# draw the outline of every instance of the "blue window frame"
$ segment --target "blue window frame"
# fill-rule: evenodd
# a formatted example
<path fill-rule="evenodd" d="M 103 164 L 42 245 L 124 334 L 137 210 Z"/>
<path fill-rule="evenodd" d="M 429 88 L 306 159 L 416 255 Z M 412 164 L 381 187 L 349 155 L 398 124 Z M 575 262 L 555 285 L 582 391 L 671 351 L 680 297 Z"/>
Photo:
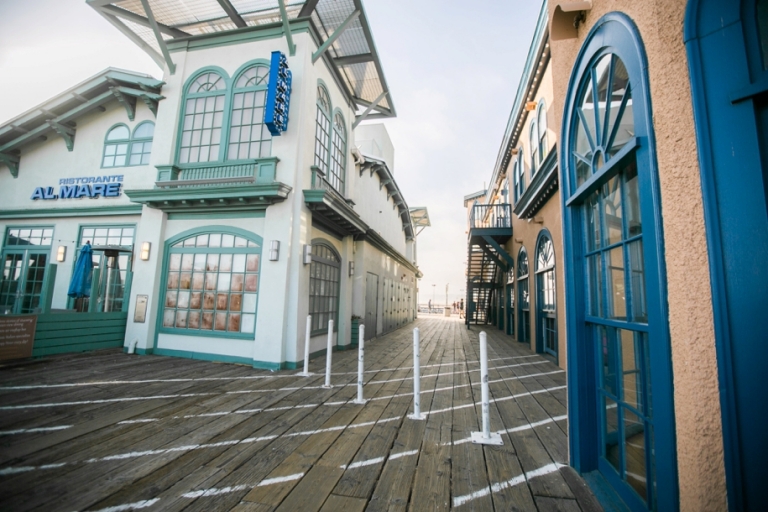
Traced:
<path fill-rule="evenodd" d="M 556 309 L 555 261 L 554 249 L 551 237 L 546 230 L 541 230 L 536 247 L 535 268 L 537 297 L 536 304 L 536 322 L 537 351 L 547 353 L 558 358 L 558 347 Z"/>
<path fill-rule="evenodd" d="M 129 165 L 145 165 L 149 164 L 154 133 L 155 124 L 151 121 L 144 121 L 135 127 L 131 141 Z"/>
<path fill-rule="evenodd" d="M 169 240 L 166 245 L 159 320 L 160 332 L 202 336 L 252 339 L 255 331 L 262 241 L 257 235 L 241 230 L 220 226 L 214 226 L 183 233 Z"/>
<path fill-rule="evenodd" d="M 517 341 L 524 343 L 530 343 L 530 304 L 528 256 L 525 247 L 521 247 L 518 255 L 517 264 L 517 281 L 518 303 L 517 307 L 518 313 L 518 330 Z"/>
<path fill-rule="evenodd" d="M 524 155 L 522 146 L 518 148 L 517 160 L 515 161 L 513 173 L 514 185 L 514 203 L 517 203 L 524 193 L 526 189 L 526 179 L 524 169 L 525 166 L 524 161 Z"/>
<path fill-rule="evenodd" d="M 568 365 L 571 462 L 581 472 L 598 470 L 632 510 L 676 510 L 678 506 L 671 359 L 662 248 L 661 212 L 644 47 L 632 21 L 623 14 L 611 13 L 596 22 L 580 51 L 570 78 L 562 132 L 561 176 L 564 220 L 564 252 L 568 267 L 579 270 L 566 275 L 566 313 L 569 344 Z"/>
<path fill-rule="evenodd" d="M 548 152 L 547 127 L 547 114 L 546 105 L 543 97 L 539 102 L 537 109 L 537 134 L 538 138 L 537 142 L 538 146 L 538 157 L 537 170 L 543 162 Z"/>
<path fill-rule="evenodd" d="M 119 124 L 112 127 L 107 133 L 105 140 L 102 164 L 102 168 L 119 167 L 127 166 L 128 161 L 128 152 L 130 144 L 131 134 L 129 128 L 124 124 Z"/>
<path fill-rule="evenodd" d="M 531 176 L 535 175 L 538 168 L 540 151 L 539 153 L 539 146 L 537 124 L 535 117 L 530 125 L 529 134 L 529 142 L 531 155 L 530 156 L 530 170 Z"/>

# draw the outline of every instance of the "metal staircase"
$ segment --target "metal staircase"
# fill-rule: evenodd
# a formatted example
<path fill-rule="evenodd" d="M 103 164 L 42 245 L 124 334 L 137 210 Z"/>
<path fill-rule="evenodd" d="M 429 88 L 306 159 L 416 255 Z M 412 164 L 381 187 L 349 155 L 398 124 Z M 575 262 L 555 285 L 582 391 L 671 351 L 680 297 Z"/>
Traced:
<path fill-rule="evenodd" d="M 474 205 L 470 217 L 470 225 L 468 245 L 467 272 L 466 324 L 487 324 L 491 318 L 490 311 L 494 296 L 501 291 L 501 274 L 512 268 L 512 259 L 502 246 L 512 236 L 511 219 L 511 208 L 509 204 L 496 204 L 494 205 Z"/>

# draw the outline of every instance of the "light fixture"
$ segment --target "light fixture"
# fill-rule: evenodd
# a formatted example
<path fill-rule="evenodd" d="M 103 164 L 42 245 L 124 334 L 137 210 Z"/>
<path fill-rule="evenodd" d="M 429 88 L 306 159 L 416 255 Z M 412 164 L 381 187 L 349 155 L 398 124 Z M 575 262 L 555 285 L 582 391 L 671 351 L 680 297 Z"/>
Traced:
<path fill-rule="evenodd" d="M 349 264 L 349 277 L 354 276 L 355 265 L 354 261 L 350 261 Z"/>
<path fill-rule="evenodd" d="M 278 240 L 274 240 L 270 242 L 270 246 L 269 259 L 271 261 L 278 261 L 279 257 L 279 251 L 280 243 Z"/>
<path fill-rule="evenodd" d="M 312 247 L 311 244 L 305 244 L 304 246 L 303 261 L 304 265 L 310 264 L 312 261 L 312 250 L 311 252 Z"/>
<path fill-rule="evenodd" d="M 528 101 L 530 102 L 526 102 L 525 106 L 525 110 L 530 112 L 536 110 L 537 106 L 537 103 L 533 101 Z"/>
<path fill-rule="evenodd" d="M 143 242 L 141 248 L 140 255 L 140 259 L 143 261 L 148 261 L 150 256 L 151 243 L 149 242 Z"/>
<path fill-rule="evenodd" d="M 58 247 L 57 254 L 57 262 L 64 262 L 66 257 L 66 246 L 62 246 L 64 245 Z"/>

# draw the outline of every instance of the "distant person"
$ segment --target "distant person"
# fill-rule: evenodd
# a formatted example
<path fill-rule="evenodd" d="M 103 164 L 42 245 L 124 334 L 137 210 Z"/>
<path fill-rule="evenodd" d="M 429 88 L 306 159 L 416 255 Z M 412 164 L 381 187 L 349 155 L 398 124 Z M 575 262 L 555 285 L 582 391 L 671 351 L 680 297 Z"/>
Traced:
<path fill-rule="evenodd" d="M 431 298 L 428 302 L 428 312 L 431 313 L 432 311 L 432 305 Z"/>
<path fill-rule="evenodd" d="M 459 318 L 464 318 L 464 299 L 462 298 L 459 304 Z"/>

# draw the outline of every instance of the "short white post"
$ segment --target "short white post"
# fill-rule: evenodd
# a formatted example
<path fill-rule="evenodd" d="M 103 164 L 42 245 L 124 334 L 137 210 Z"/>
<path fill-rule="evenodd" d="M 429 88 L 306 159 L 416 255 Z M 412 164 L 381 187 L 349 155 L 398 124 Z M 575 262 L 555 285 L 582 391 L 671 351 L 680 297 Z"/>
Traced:
<path fill-rule="evenodd" d="M 311 330 L 312 316 L 308 315 L 307 319 L 305 335 L 304 361 L 304 365 L 303 372 L 299 373 L 298 375 L 307 377 L 312 375 L 309 371 L 310 347 L 310 338 Z"/>
<path fill-rule="evenodd" d="M 413 333 L 413 344 L 414 356 L 413 354 L 414 368 L 413 382 L 414 388 L 414 413 L 407 417 L 414 420 L 421 420 L 425 419 L 425 415 L 421 414 L 420 407 L 420 333 L 419 328 L 414 328 Z"/>
<path fill-rule="evenodd" d="M 327 352 L 326 357 L 326 372 L 324 388 L 331 388 L 331 371 L 332 361 L 333 339 L 333 327 L 334 323 L 332 319 L 328 322 Z"/>
<path fill-rule="evenodd" d="M 482 432 L 472 432 L 472 442 L 476 444 L 481 444 L 502 445 L 503 442 L 499 433 L 490 433 L 489 406 L 489 396 L 487 342 L 487 335 L 484 331 L 479 334 L 480 344 L 480 359 L 482 414 Z"/>
<path fill-rule="evenodd" d="M 356 404 L 364 404 L 368 401 L 364 399 L 363 394 L 364 359 L 364 333 L 365 327 L 362 323 L 359 327 L 358 356 L 358 371 L 357 394 L 357 399 L 353 402 Z"/>

